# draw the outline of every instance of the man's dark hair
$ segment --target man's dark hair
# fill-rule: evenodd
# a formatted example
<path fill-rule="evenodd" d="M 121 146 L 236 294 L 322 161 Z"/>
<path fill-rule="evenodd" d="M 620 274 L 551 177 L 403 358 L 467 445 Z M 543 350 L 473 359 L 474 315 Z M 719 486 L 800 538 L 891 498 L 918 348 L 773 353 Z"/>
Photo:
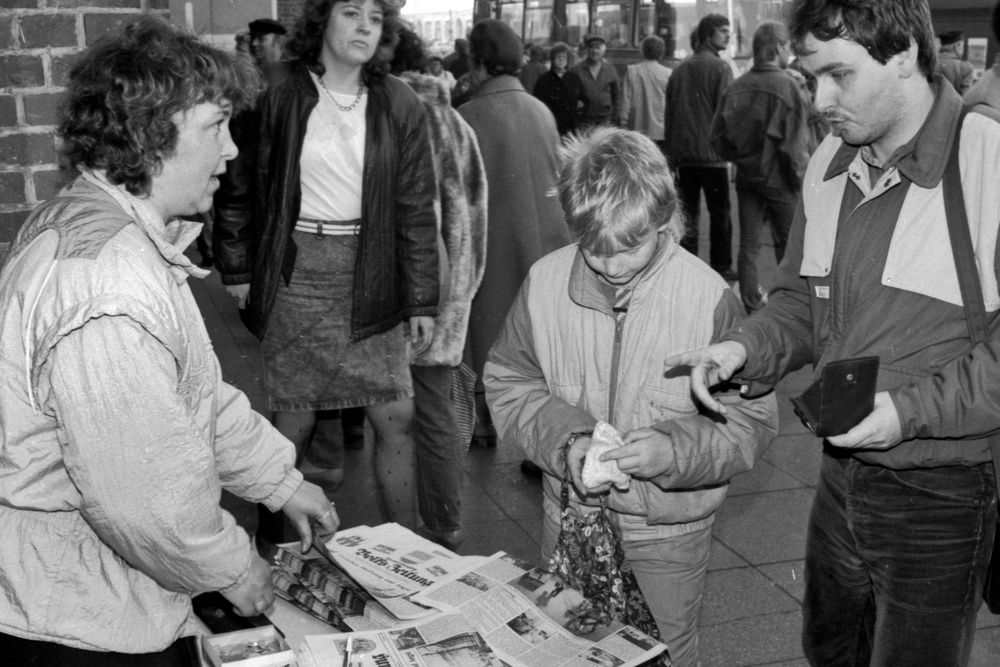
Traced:
<path fill-rule="evenodd" d="M 837 38 L 853 41 L 866 49 L 873 59 L 884 65 L 892 57 L 908 49 L 911 37 L 918 46 L 918 65 L 922 73 L 930 80 L 936 68 L 936 50 L 930 13 L 926 0 L 795 0 L 789 15 L 789 25 L 793 49 L 798 56 L 809 54 L 803 43 L 809 34 L 818 40 L 827 41 Z"/>
<path fill-rule="evenodd" d="M 293 58 L 300 60 L 312 71 L 320 77 L 326 70 L 320 62 L 324 35 L 334 5 L 347 0 L 306 0 L 294 28 L 290 42 L 286 45 L 286 52 Z M 389 0 L 376 0 L 383 10 L 384 20 L 382 28 L 382 43 L 399 28 L 399 13 L 397 3 Z M 388 73 L 389 64 L 375 55 L 365 66 L 365 71 L 369 76 L 380 77 Z"/>
<path fill-rule="evenodd" d="M 162 166 L 162 159 L 176 148 L 178 129 L 172 117 L 201 103 L 229 101 L 235 111 L 249 107 L 260 86 L 258 74 L 250 62 L 210 46 L 192 35 L 151 16 L 144 16 L 124 27 L 121 33 L 103 38 L 86 50 L 71 70 L 66 92 L 61 104 L 59 134 L 62 140 L 61 152 L 64 166 L 74 169 L 84 168 L 104 170 L 112 184 L 123 184 L 130 193 L 140 197 L 149 193 L 153 177 Z"/>
<path fill-rule="evenodd" d="M 423 41 L 416 32 L 405 26 L 401 26 L 397 32 L 397 37 L 393 46 L 393 54 L 389 70 L 394 74 L 398 74 L 409 71 L 418 71 L 423 72 L 426 68 L 428 60 Z"/>
<path fill-rule="evenodd" d="M 640 46 L 643 58 L 647 60 L 658 60 L 663 57 L 665 50 L 665 43 L 661 38 L 655 35 L 650 35 L 643 39 Z"/>
<path fill-rule="evenodd" d="M 788 31 L 784 24 L 772 21 L 767 21 L 761 23 L 754 32 L 752 39 L 753 61 L 755 66 L 760 66 L 773 61 L 779 57 L 780 53 L 779 47 L 789 42 Z"/>
<path fill-rule="evenodd" d="M 698 47 L 706 45 L 710 40 L 718 28 L 729 26 L 731 21 L 725 16 L 720 14 L 712 13 L 703 17 L 699 22 L 696 29 L 696 36 Z"/>

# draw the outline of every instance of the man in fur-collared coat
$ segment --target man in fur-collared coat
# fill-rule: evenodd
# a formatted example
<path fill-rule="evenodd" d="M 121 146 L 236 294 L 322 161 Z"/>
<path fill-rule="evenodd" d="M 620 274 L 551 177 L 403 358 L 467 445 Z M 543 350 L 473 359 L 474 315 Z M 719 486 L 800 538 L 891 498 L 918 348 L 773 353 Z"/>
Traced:
<path fill-rule="evenodd" d="M 429 123 L 434 166 L 437 180 L 438 237 L 441 286 L 434 336 L 429 348 L 416 356 L 411 367 L 415 393 L 415 437 L 417 446 L 419 510 L 430 538 L 455 549 L 461 541 L 460 499 L 464 475 L 464 456 L 471 434 L 471 421 L 462 427 L 456 413 L 456 405 L 464 403 L 467 419 L 472 417 L 474 375 L 467 366 L 460 366 L 465 345 L 472 300 L 482 280 L 486 261 L 487 180 L 475 133 L 450 104 L 450 95 L 444 80 L 414 72 L 404 72 L 399 76 L 414 89 L 423 102 Z"/>

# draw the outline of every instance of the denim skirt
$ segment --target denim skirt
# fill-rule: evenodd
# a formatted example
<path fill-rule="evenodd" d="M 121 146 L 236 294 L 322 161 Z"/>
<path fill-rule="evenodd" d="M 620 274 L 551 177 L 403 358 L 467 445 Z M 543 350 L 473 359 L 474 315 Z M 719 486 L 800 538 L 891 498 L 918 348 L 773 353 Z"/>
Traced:
<path fill-rule="evenodd" d="M 405 323 L 357 342 L 350 342 L 353 280 L 358 238 L 353 235 L 323 235 L 294 231 L 293 238 L 298 250 L 290 284 L 281 279 L 261 347 L 263 362 L 263 382 L 268 410 L 287 412 L 327 410 L 372 405 L 413 397 L 409 363 L 411 354 Z"/>

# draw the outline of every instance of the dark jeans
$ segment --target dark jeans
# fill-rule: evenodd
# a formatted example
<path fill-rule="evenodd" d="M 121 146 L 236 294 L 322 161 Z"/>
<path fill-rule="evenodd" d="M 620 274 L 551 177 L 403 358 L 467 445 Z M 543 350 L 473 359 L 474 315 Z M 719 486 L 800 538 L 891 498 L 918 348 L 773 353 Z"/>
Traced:
<path fill-rule="evenodd" d="M 461 503 L 466 445 L 458 438 L 458 425 L 451 397 L 452 378 L 455 368 L 444 366 L 411 366 L 414 392 L 414 433 L 418 470 L 418 500 L 420 516 L 429 529 L 440 533 L 459 530 L 461 526 Z"/>
<path fill-rule="evenodd" d="M 892 470 L 825 453 L 809 523 L 806 552 L 803 645 L 810 664 L 823 666 L 954 667 L 968 664 L 975 628 L 976 614 L 982 602 L 981 591 L 991 549 L 996 518 L 996 491 L 992 462 L 971 467 L 957 466 L 908 470 Z"/>
<path fill-rule="evenodd" d="M 737 265 L 741 296 L 748 311 L 759 309 L 763 304 L 759 291 L 757 264 L 760 251 L 760 234 L 765 222 L 769 220 L 776 258 L 779 265 L 782 260 L 789 232 L 799 198 L 799 193 L 781 189 L 760 187 L 754 188 L 737 186 L 740 240 Z"/>
<path fill-rule="evenodd" d="M 129 654 L 86 650 L 43 641 L 24 639 L 14 636 L 0 633 L 0 664 L 22 667 L 186 667 L 198 664 L 196 638 L 183 638 L 161 652 L 141 654 Z"/>
<path fill-rule="evenodd" d="M 677 170 L 678 193 L 687 219 L 686 234 L 680 245 L 697 256 L 698 249 L 700 194 L 704 190 L 710 221 L 710 266 L 717 271 L 726 271 L 732 269 L 732 227 L 730 215 L 731 209 L 729 193 L 729 173 L 726 167 L 681 166 Z"/>

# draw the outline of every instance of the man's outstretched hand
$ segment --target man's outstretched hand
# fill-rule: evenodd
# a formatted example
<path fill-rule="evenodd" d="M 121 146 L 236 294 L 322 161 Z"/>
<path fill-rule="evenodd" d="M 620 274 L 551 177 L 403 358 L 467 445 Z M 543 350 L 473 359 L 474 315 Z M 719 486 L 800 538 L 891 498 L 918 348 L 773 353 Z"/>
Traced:
<path fill-rule="evenodd" d="M 746 349 L 742 344 L 730 341 L 727 341 L 672 356 L 664 361 L 664 371 L 680 366 L 689 366 L 691 370 L 691 388 L 695 399 L 707 409 L 720 414 L 726 414 L 726 408 L 711 396 L 710 388 L 718 383 L 727 381 L 746 363 L 747 357 Z"/>

